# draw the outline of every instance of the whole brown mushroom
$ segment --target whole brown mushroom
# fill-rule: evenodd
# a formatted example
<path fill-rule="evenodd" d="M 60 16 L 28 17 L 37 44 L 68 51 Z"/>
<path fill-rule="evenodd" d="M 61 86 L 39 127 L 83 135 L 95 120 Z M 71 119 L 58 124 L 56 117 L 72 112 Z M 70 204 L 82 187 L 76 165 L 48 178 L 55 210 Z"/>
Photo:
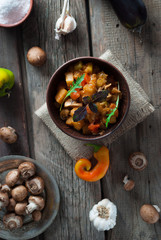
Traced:
<path fill-rule="evenodd" d="M 37 210 L 41 211 L 44 207 L 45 206 L 45 202 L 43 198 L 39 196 L 30 196 L 28 200 L 29 203 L 26 208 L 26 213 L 29 214 L 36 210 Z"/>
<path fill-rule="evenodd" d="M 8 203 L 7 210 L 8 212 L 12 212 L 15 211 L 16 201 L 12 198 L 9 199 L 9 205 Z"/>
<path fill-rule="evenodd" d="M 16 142 L 17 140 L 17 135 L 15 129 L 9 126 L 8 127 L 4 127 L 0 128 L 0 138 L 5 142 L 9 144 L 12 144 Z"/>
<path fill-rule="evenodd" d="M 34 66 L 42 66 L 45 62 L 47 58 L 46 55 L 45 51 L 39 47 L 35 46 L 30 49 L 29 50 L 27 54 L 27 59 L 30 64 Z"/>
<path fill-rule="evenodd" d="M 134 187 L 135 186 L 135 182 L 133 180 L 129 179 L 127 175 L 126 175 L 123 180 L 124 185 L 124 189 L 127 191 L 131 191 Z"/>
<path fill-rule="evenodd" d="M 0 192 L 0 209 L 4 207 L 8 206 L 9 202 L 9 198 L 7 193 Z"/>
<path fill-rule="evenodd" d="M 12 199 L 13 197 L 15 201 L 21 202 L 22 201 L 27 197 L 28 193 L 27 188 L 25 186 L 21 185 L 20 185 L 16 187 L 11 191 Z"/>
<path fill-rule="evenodd" d="M 3 222 L 7 229 L 8 227 L 10 230 L 22 227 L 23 223 L 22 217 L 21 216 L 17 216 L 15 213 L 12 213 L 4 215 L 3 220 Z"/>
<path fill-rule="evenodd" d="M 35 177 L 27 181 L 26 182 L 26 186 L 29 192 L 33 195 L 38 195 L 42 193 L 44 189 L 44 182 L 42 178 L 38 176 L 36 177 Z"/>
<path fill-rule="evenodd" d="M 35 210 L 36 211 L 32 212 L 32 216 L 33 220 L 37 222 L 40 221 L 42 216 L 41 211 Z"/>
<path fill-rule="evenodd" d="M 21 201 L 23 202 L 18 202 L 15 207 L 15 213 L 18 215 L 26 215 L 26 211 L 27 201 Z"/>
<path fill-rule="evenodd" d="M 159 219 L 159 215 L 160 209 L 159 210 L 158 206 L 148 204 L 144 204 L 141 208 L 140 210 L 140 214 L 143 220 L 148 223 L 151 224 L 152 224 L 156 223 Z"/>
<path fill-rule="evenodd" d="M 20 170 L 21 176 L 24 180 L 26 180 L 34 175 L 36 171 L 36 169 L 35 165 L 31 162 L 24 162 L 20 164 L 18 168 L 19 172 Z"/>
<path fill-rule="evenodd" d="M 19 178 L 20 174 L 19 170 L 18 169 L 14 169 L 9 172 L 8 173 L 5 178 L 5 180 L 6 184 L 10 187 L 13 187 L 15 185 Z"/>
<path fill-rule="evenodd" d="M 144 170 L 148 163 L 146 158 L 144 154 L 140 152 L 134 152 L 134 153 L 130 155 L 129 159 L 129 163 L 132 168 L 138 171 L 140 171 Z"/>

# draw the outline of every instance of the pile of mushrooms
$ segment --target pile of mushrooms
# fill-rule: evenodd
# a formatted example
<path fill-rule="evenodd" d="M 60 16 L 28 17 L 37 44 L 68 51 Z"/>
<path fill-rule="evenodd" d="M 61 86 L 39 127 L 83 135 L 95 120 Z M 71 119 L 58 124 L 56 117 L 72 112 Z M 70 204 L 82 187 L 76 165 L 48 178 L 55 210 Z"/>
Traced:
<path fill-rule="evenodd" d="M 159 212 L 160 214 L 160 209 L 157 205 L 145 204 L 140 208 L 140 215 L 142 219 L 146 222 L 150 224 L 153 224 L 159 221 L 160 217 Z M 129 158 L 129 163 L 130 167 L 137 171 L 141 172 L 142 171 L 147 167 L 148 163 L 148 162 L 144 154 L 140 152 L 135 152 L 131 154 Z M 134 180 L 130 179 L 129 179 L 128 175 L 126 175 L 123 180 L 124 185 L 124 189 L 127 191 L 131 191 L 135 186 L 135 184 Z"/>
<path fill-rule="evenodd" d="M 19 165 L 18 169 L 14 169 L 8 172 L 5 178 L 5 184 L 0 184 L 0 209 L 6 208 L 6 213 L 3 218 L 3 222 L 5 226 L 11 230 L 22 227 L 23 221 L 24 216 L 29 214 L 32 215 L 33 221 L 41 221 L 41 212 L 45 205 L 45 200 L 41 195 L 44 190 L 44 181 L 40 176 L 35 176 L 36 168 L 34 164 L 30 162 L 24 162 Z"/>

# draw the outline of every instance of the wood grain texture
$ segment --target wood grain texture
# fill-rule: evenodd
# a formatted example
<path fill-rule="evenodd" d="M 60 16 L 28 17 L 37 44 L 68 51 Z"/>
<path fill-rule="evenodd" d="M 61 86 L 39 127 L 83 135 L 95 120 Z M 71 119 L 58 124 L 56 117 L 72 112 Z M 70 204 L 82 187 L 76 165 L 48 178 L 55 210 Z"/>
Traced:
<path fill-rule="evenodd" d="M 142 33 L 142 45 L 138 36 L 130 32 L 121 25 L 107 0 L 89 0 L 90 12 L 89 12 L 91 27 L 87 26 L 86 7 L 88 1 L 77 1 L 71 0 L 71 12 L 76 19 L 78 24 L 76 31 L 57 42 L 54 38 L 55 23 L 61 12 L 63 1 L 41 0 L 35 0 L 32 14 L 21 27 L 12 29 L 0 29 L 0 67 L 6 67 L 13 71 L 15 75 L 16 83 L 10 98 L 0 99 L 0 127 L 10 125 L 16 128 L 20 138 L 16 144 L 10 145 L 0 142 L 0 156 L 12 154 L 30 155 L 49 169 L 55 178 L 60 188 L 61 201 L 59 214 L 49 229 L 34 240 L 59 240 L 63 239 L 76 240 L 104 240 L 104 233 L 98 233 L 88 220 L 88 213 L 92 206 L 102 198 L 107 197 L 117 205 L 118 209 L 117 226 L 112 230 L 105 234 L 106 240 L 161 240 L 160 222 L 154 225 L 148 225 L 141 220 L 139 213 L 140 207 L 145 203 L 157 204 L 161 208 L 161 179 L 160 175 L 161 169 L 161 150 L 160 146 L 161 138 L 161 124 L 160 120 L 161 112 L 161 74 L 160 70 L 161 62 L 161 14 L 161 2 L 157 0 L 144 0 L 148 11 L 148 19 Z M 117 55 L 124 66 L 141 85 L 149 96 L 156 109 L 155 113 L 110 146 L 110 152 L 111 166 L 106 176 L 102 181 L 102 190 L 99 182 L 95 183 L 87 183 L 77 178 L 74 171 L 74 163 L 69 157 L 52 134 L 33 113 L 45 102 L 47 84 L 54 71 L 66 61 L 75 57 L 87 55 L 93 52 L 94 56 L 99 56 L 108 48 Z M 40 68 L 33 67 L 25 60 L 28 49 L 34 45 L 42 47 L 47 52 L 48 58 L 46 64 Z M 136 172 L 128 166 L 128 156 L 135 151 L 142 151 L 148 159 L 148 167 L 142 172 Z M 132 192 L 124 192 L 122 180 L 126 173 L 135 180 L 136 186 Z M 89 37 L 91 28 L 91 43 Z"/>
<path fill-rule="evenodd" d="M 18 139 L 17 142 L 11 145 L 5 143 L 0 140 L 0 157 L 8 155 L 16 155 L 29 156 L 30 152 L 28 140 L 28 130 L 26 118 L 25 99 L 23 88 L 23 78 L 21 70 L 21 63 L 19 53 L 20 55 L 19 49 L 23 48 L 20 39 L 20 31 L 18 28 L 10 29 L 6 29 L 0 28 L 0 51 L 1 55 L 0 60 L 0 67 L 6 68 L 11 70 L 14 74 L 15 78 L 15 84 L 12 90 L 10 97 L 4 97 L 0 99 L 0 127 L 7 126 L 11 126 L 15 128 L 18 135 Z M 36 237 L 31 240 L 41 240 L 41 237 Z"/>
<path fill-rule="evenodd" d="M 90 0 L 90 7 L 91 25 L 93 49 L 94 56 L 98 56 L 108 48 L 118 56 L 125 68 L 129 71 L 136 81 L 140 83 L 150 98 L 156 109 L 155 113 L 134 129 L 130 131 L 110 146 L 111 160 L 110 170 L 106 176 L 102 181 L 103 193 L 104 197 L 108 197 L 115 202 L 118 208 L 117 226 L 106 234 L 106 239 L 111 240 L 150 240 L 152 239 L 157 240 L 161 239 L 161 231 L 160 222 L 154 225 L 149 225 L 143 222 L 139 214 L 140 207 L 145 203 L 156 204 L 161 207 L 161 198 L 160 185 L 161 179 L 160 175 L 161 167 L 160 161 L 161 157 L 160 144 L 160 131 L 161 97 L 160 99 L 161 84 L 160 80 L 161 74 L 160 70 L 161 62 L 161 31 L 160 27 L 161 23 L 160 11 L 161 9 L 161 2 L 156 0 L 155 1 L 145 0 L 148 13 L 148 20 L 142 31 L 142 45 L 138 36 L 130 32 L 122 26 L 108 1 L 102 0 L 98 1 L 94 0 Z M 131 169 L 128 164 L 128 156 L 135 151 L 142 151 L 147 157 L 149 163 L 147 168 L 142 172 L 137 172 Z M 122 181 L 126 173 L 135 180 L 136 186 L 132 192 L 124 192 Z M 97 8 L 95 7 L 97 3 Z"/>
<path fill-rule="evenodd" d="M 76 17 L 79 28 L 69 35 L 64 37 L 59 41 L 54 39 L 55 35 L 54 29 L 55 27 L 55 23 L 60 14 L 62 7 L 63 1 L 40 0 L 42 1 L 35 0 L 34 3 L 34 8 L 30 17 L 22 27 L 23 37 L 24 53 L 21 54 L 21 59 L 23 67 L 23 71 L 27 111 L 27 118 L 29 123 L 30 143 L 32 155 L 38 161 L 42 163 L 51 171 L 59 186 L 61 198 L 60 210 L 56 219 L 46 232 L 42 235 L 44 239 L 50 240 L 51 239 L 57 240 L 66 239 L 82 239 L 86 240 L 93 239 L 104 239 L 104 233 L 98 233 L 91 225 L 89 221 L 88 214 L 93 205 L 101 199 L 101 191 L 99 182 L 93 184 L 85 182 L 77 178 L 74 171 L 75 162 L 72 161 L 51 133 L 37 117 L 34 113 L 45 101 L 46 95 L 46 88 L 51 76 L 58 67 L 66 61 L 78 56 L 89 55 L 89 49 L 88 36 L 86 24 L 86 20 L 85 1 L 71 1 L 72 14 Z M 30 65 L 26 60 L 26 56 L 28 49 L 34 45 L 38 45 L 46 51 L 47 55 L 47 62 L 42 68 L 36 68 Z"/>
<path fill-rule="evenodd" d="M 17 30 L 0 29 L 0 67 L 3 67 L 9 69 L 14 72 L 15 78 L 15 84 L 13 89 L 9 98 L 8 97 L 4 97 L 0 99 L 0 127 L 7 126 L 11 126 L 16 129 L 18 135 L 18 139 L 16 143 L 10 145 L 0 141 L 0 156 L 11 155 L 11 154 L 24 155 L 29 156 L 29 151 L 27 133 L 26 117 L 25 113 L 24 98 L 22 83 L 21 66 L 19 59 L 18 46 L 17 36 L 19 31 Z"/>

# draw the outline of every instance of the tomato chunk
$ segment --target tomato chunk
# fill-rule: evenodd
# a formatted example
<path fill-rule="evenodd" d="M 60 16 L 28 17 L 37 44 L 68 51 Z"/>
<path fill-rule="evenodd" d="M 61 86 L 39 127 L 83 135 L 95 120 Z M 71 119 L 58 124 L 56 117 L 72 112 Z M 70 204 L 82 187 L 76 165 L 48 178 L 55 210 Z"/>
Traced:
<path fill-rule="evenodd" d="M 88 114 L 92 114 L 93 113 L 90 109 L 88 105 L 87 104 L 86 109 Z"/>
<path fill-rule="evenodd" d="M 70 95 L 70 96 L 72 99 L 73 100 L 77 100 L 80 96 L 80 92 L 78 87 L 76 90 L 75 88 L 76 92 L 72 92 Z"/>
<path fill-rule="evenodd" d="M 110 106 L 111 109 L 115 109 L 116 105 L 117 104 L 111 103 Z"/>
<path fill-rule="evenodd" d="M 83 87 L 88 83 L 90 82 L 90 76 L 86 73 L 84 77 L 84 79 L 81 83 L 81 84 Z"/>
<path fill-rule="evenodd" d="M 88 127 L 89 130 L 93 133 L 97 133 L 100 126 L 100 124 L 95 124 L 91 123 Z"/>

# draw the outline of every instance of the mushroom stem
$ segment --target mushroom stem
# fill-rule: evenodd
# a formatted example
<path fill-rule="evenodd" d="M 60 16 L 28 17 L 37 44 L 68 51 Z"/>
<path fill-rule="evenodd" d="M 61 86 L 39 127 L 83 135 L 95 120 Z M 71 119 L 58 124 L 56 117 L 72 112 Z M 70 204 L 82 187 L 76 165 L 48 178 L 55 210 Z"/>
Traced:
<path fill-rule="evenodd" d="M 129 175 L 126 175 L 123 180 L 124 185 L 125 184 L 129 181 L 128 176 Z"/>
<path fill-rule="evenodd" d="M 32 213 L 35 209 L 36 211 L 38 207 L 38 205 L 33 202 L 31 202 L 27 205 L 26 209 L 26 213 L 28 214 Z"/>
<path fill-rule="evenodd" d="M 153 205 L 153 206 L 158 212 L 159 213 L 161 211 L 159 207 L 157 205 Z"/>

